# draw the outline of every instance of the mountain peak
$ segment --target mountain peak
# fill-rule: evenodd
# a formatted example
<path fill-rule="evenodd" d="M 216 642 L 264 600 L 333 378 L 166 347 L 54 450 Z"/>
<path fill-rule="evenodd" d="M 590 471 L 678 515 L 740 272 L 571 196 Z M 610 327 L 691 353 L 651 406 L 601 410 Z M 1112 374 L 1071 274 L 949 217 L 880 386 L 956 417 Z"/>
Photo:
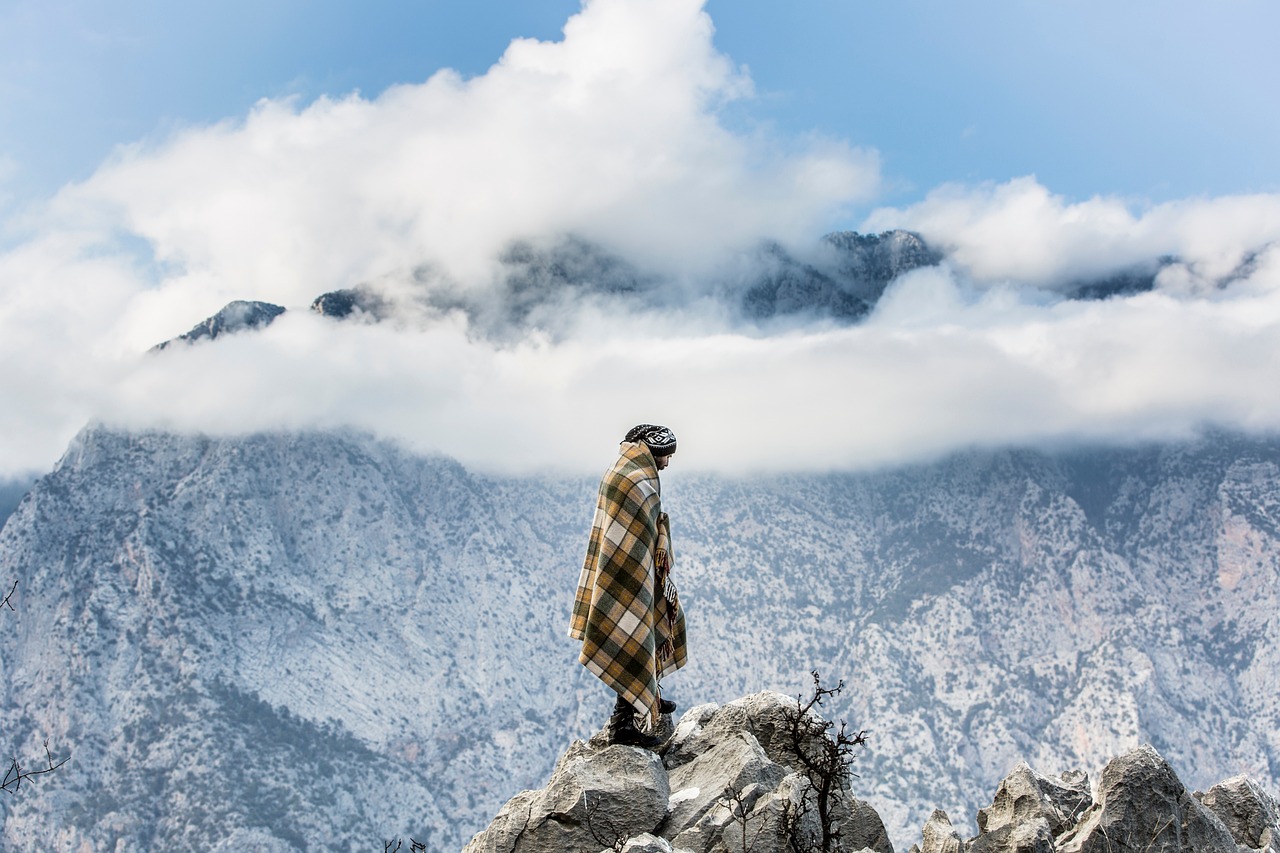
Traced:
<path fill-rule="evenodd" d="M 229 303 L 215 314 L 199 323 L 187 332 L 153 347 L 153 351 L 160 351 L 175 343 L 192 343 L 205 339 L 214 339 L 220 336 L 245 330 L 262 328 L 268 325 L 286 311 L 284 307 L 265 302 L 257 301 L 236 300 Z"/>

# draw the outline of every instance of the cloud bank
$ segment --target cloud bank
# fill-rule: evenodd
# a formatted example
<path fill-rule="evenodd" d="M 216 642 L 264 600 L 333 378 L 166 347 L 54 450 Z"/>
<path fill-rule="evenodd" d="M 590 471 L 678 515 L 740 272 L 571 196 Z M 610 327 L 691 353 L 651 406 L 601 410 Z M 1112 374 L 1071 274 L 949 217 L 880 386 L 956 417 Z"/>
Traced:
<path fill-rule="evenodd" d="M 1072 205 L 1028 177 L 997 186 L 941 188 L 913 207 L 872 213 L 863 230 L 910 227 L 947 252 L 947 263 L 899 278 L 864 322 L 847 327 L 818 321 L 764 329 L 735 320 L 699 285 L 767 236 L 800 246 L 830 228 L 848 206 L 872 198 L 879 180 L 876 155 L 839 141 L 731 131 L 719 116 L 725 103 L 751 97 L 750 77 L 714 48 L 712 24 L 696 0 L 591 0 L 554 42 L 516 41 L 486 74 L 466 80 L 447 70 L 369 100 L 355 95 L 308 104 L 266 100 L 244 119 L 186 130 L 157 145 L 124 147 L 88 181 L 69 187 L 24 221 L 7 223 L 8 247 L 0 254 L 1 476 L 47 468 L 85 422 L 227 434 L 269 429 L 360 428 L 491 471 L 598 470 L 627 426 L 643 421 L 669 423 L 681 438 L 680 467 L 728 472 L 851 469 L 913 461 L 970 446 L 1173 438 L 1212 424 L 1261 431 L 1280 428 L 1280 253 L 1280 198 L 1268 196 L 1191 200 L 1143 210 L 1107 197 Z M 460 314 L 420 312 L 380 323 L 338 322 L 303 310 L 320 293 L 369 281 L 393 295 L 434 287 L 499 295 L 497 258 L 515 241 L 543 244 L 570 235 L 602 247 L 661 280 L 694 285 L 648 309 L 635 300 L 563 295 L 556 335 L 523 328 L 501 338 L 481 335 Z M 292 309 L 264 331 L 146 354 L 234 299 L 268 300 Z M 1120 270 L 1173 255 L 1151 292 L 1089 303 L 1062 298 L 1063 284 Z"/>

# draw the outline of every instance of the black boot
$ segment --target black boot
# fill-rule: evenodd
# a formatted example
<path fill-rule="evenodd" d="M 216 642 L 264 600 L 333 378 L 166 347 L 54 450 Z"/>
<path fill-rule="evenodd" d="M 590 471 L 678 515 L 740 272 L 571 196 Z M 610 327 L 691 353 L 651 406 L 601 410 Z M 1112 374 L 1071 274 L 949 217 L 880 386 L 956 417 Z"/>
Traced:
<path fill-rule="evenodd" d="M 678 706 L 676 702 L 665 699 L 660 699 L 660 712 L 664 714 L 670 714 L 674 712 Z"/>
<path fill-rule="evenodd" d="M 635 712 L 630 704 L 619 696 L 609 723 L 611 744 L 638 746 L 646 749 L 655 750 L 663 741 L 659 738 L 641 731 L 635 724 Z"/>

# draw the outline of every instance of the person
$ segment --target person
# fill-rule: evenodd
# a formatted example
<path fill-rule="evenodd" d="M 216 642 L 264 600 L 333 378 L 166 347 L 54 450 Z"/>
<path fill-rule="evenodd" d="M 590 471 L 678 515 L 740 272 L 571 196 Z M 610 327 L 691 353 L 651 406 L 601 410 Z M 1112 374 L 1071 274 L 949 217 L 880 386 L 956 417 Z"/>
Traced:
<path fill-rule="evenodd" d="M 610 742 L 655 748 L 661 740 L 637 727 L 637 719 L 652 732 L 661 714 L 673 712 L 676 704 L 661 697 L 661 677 L 685 665 L 687 658 L 685 623 L 671 571 L 670 524 L 661 504 L 659 472 L 669 465 L 677 446 L 675 435 L 665 426 L 640 424 L 625 433 L 617 460 L 602 478 L 587 551 L 575 596 L 569 635 L 583 644 L 578 661 L 608 685 L 617 696 L 609 724 Z"/>

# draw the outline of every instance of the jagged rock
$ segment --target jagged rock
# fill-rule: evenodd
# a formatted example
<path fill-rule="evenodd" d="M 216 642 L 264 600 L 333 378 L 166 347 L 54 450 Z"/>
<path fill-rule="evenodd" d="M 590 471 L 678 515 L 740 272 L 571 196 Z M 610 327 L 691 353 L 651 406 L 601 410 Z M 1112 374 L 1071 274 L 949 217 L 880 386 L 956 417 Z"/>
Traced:
<path fill-rule="evenodd" d="M 1108 763 L 1102 773 L 1097 800 L 1076 827 L 1061 838 L 1058 849 L 1062 853 L 1107 853 L 1114 850 L 1149 850 L 1173 853 L 1239 853 L 1240 848 L 1222 821 L 1190 794 L 1163 758 L 1149 744 Z"/>
<path fill-rule="evenodd" d="M 707 763 L 697 759 L 719 745 L 746 739 L 758 746 L 770 762 L 779 768 L 778 776 L 805 771 L 796 754 L 796 745 L 790 731 L 798 709 L 797 698 L 767 691 L 750 695 L 721 706 L 701 705 L 690 709 L 682 718 L 664 752 L 664 763 L 671 771 L 673 792 L 692 786 L 678 782 L 685 766 L 692 762 Z M 874 809 L 845 790 L 833 805 L 832 814 L 847 849 L 869 848 L 887 853 L 893 850 L 882 820 Z M 782 798 L 776 795 L 758 805 L 754 799 L 744 805 L 749 810 L 762 810 L 759 820 L 781 808 Z M 705 838 L 713 836 L 727 812 L 721 807 L 698 833 Z M 715 792 L 702 790 L 700 802 L 723 792 L 723 785 Z M 800 749 L 813 749 L 812 736 L 801 738 Z M 690 839 L 688 845 L 696 848 L 697 844 Z M 674 813 L 670 825 L 676 826 Z"/>
<path fill-rule="evenodd" d="M 634 747 L 612 746 L 597 750 L 582 742 L 575 742 L 560 759 L 545 789 L 523 792 L 510 800 L 488 828 L 475 836 L 464 849 L 464 853 L 560 853 L 571 850 L 594 850 L 653 831 L 666 815 L 669 792 L 667 775 L 656 753 Z"/>
<path fill-rule="evenodd" d="M 603 844 L 643 853 L 726 853 L 746 849 L 759 853 L 781 853 L 793 849 L 792 840 L 799 840 L 803 850 L 822 840 L 822 826 L 809 777 L 799 769 L 793 746 L 788 748 L 788 715 L 797 712 L 796 700 L 774 693 L 760 693 L 723 705 L 699 705 L 685 713 L 664 747 L 665 757 L 633 748 L 575 743 L 562 758 L 545 789 L 518 794 L 505 806 L 488 829 L 474 837 L 463 853 L 531 853 L 555 850 L 596 850 Z M 832 826 L 840 832 L 844 850 L 894 853 L 878 813 L 844 789 L 832 796 Z M 627 756 L 634 763 L 639 755 L 648 756 L 648 764 L 627 771 L 642 782 L 624 779 L 609 764 Z M 635 786 L 642 807 L 618 813 L 629 787 Z M 605 781 L 605 772 L 619 777 Z"/>
<path fill-rule="evenodd" d="M 180 342 L 190 343 L 207 338 L 211 340 L 221 335 L 240 331 L 265 327 L 286 311 L 284 307 L 265 302 L 236 300 L 228 304 L 215 314 L 195 326 L 189 331 L 153 347 L 151 351 L 162 351 L 172 344 Z"/>
<path fill-rule="evenodd" d="M 734 810 L 726 792 L 732 791 L 750 809 L 764 792 L 775 790 L 787 774 L 786 768 L 770 760 L 754 737 L 746 732 L 739 732 L 716 744 L 670 773 L 670 813 L 662 828 L 662 834 L 700 853 L 711 849 L 720 836 L 725 823 L 723 819 Z M 713 810 L 726 812 L 703 820 Z"/>
<path fill-rule="evenodd" d="M 1092 804 L 1088 775 L 1080 771 L 1068 772 L 1056 780 L 1039 775 L 1024 762 L 1018 764 L 1010 774 L 1000 783 L 991 806 L 978 811 L 976 820 L 980 836 L 985 833 L 995 833 L 1007 827 L 1043 822 L 1054 839 L 1076 825 L 1080 817 Z"/>
<path fill-rule="evenodd" d="M 875 853 L 893 853 L 894 849 L 882 819 L 871 805 L 850 795 L 847 801 L 838 805 L 847 812 L 838 818 L 841 825 L 841 839 L 845 848 L 852 851 L 869 850 Z"/>
<path fill-rule="evenodd" d="M 1053 837 L 1046 822 L 1042 817 L 1024 824 L 1009 824 L 989 833 L 980 835 L 966 844 L 964 848 L 965 853 L 1054 853 Z"/>
<path fill-rule="evenodd" d="M 1262 850 L 1268 853 L 1280 853 L 1280 802 L 1259 787 L 1256 782 L 1240 775 L 1212 787 L 1207 793 L 1194 793 L 1199 801 L 1219 818 L 1238 843 L 1253 850 Z"/>
<path fill-rule="evenodd" d="M 958 832 L 954 829 L 946 812 L 936 808 L 922 830 L 922 845 L 913 845 L 910 853 L 961 853 L 964 849 L 964 842 Z"/>
<path fill-rule="evenodd" d="M 766 691 L 747 696 L 721 706 L 701 705 L 691 709 L 682 717 L 671 741 L 664 751 L 664 763 L 669 768 L 674 769 L 691 760 L 713 745 L 742 732 L 750 733 L 763 749 L 770 760 L 794 770 L 800 770 L 793 752 L 786 747 L 787 715 L 797 713 L 797 699 L 779 693 Z"/>
<path fill-rule="evenodd" d="M 621 853 L 690 853 L 680 848 L 675 848 L 664 838 L 647 833 L 628 839 L 622 848 Z M 616 847 L 607 847 L 599 853 L 615 853 Z"/>
<path fill-rule="evenodd" d="M 1239 776 L 1213 787 L 1208 794 L 1190 795 L 1164 759 L 1149 744 L 1110 762 L 1104 770 L 1096 804 L 1090 796 L 1088 775 L 1074 770 L 1056 778 L 1044 777 L 1022 762 L 1001 782 L 991 805 L 977 811 L 978 836 L 965 842 L 954 828 L 945 812 L 936 809 L 922 831 L 922 843 L 911 848 L 911 853 L 1112 853 L 1116 851 L 1152 851 L 1156 853 L 1279 853 L 1273 842 L 1280 834 L 1280 804 L 1252 781 Z"/>

